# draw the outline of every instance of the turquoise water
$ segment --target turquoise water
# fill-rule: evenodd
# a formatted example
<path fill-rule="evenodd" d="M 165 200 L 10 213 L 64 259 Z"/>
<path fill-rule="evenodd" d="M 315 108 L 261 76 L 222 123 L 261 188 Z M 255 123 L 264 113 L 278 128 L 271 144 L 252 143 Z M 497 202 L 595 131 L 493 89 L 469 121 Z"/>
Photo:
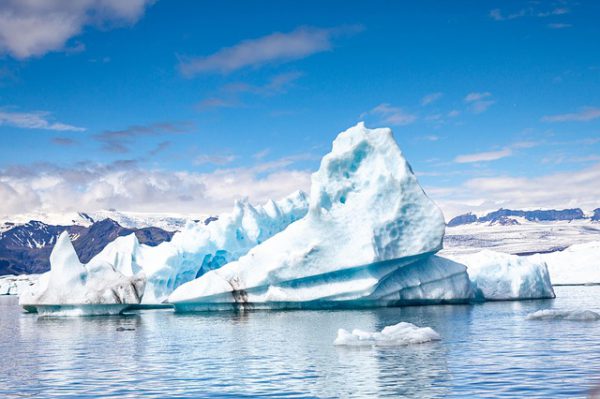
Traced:
<path fill-rule="evenodd" d="M 176 314 L 168 310 L 145 311 L 124 316 L 72 318 L 39 318 L 35 315 L 22 313 L 14 298 L 0 297 L 0 398 L 41 397 L 77 397 L 82 398 L 115 397 L 187 398 L 210 397 L 234 398 L 243 397 L 513 397 L 567 398 L 585 397 L 600 380 L 600 322 L 546 321 L 527 321 L 524 315 L 541 308 L 588 309 L 600 312 L 600 287 L 557 287 L 555 300 L 357 310 L 317 311 L 271 311 Z M 442 341 L 413 346 L 357 349 L 332 346 L 338 328 L 376 330 L 401 321 L 432 327 L 441 334 Z"/>

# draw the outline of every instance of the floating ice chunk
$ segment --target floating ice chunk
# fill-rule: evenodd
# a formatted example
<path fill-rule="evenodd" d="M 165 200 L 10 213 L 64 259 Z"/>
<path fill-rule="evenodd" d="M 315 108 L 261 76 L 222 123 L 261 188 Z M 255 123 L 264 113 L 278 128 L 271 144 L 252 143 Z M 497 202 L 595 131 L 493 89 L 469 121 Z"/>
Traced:
<path fill-rule="evenodd" d="M 358 329 L 354 329 L 351 333 L 344 329 L 339 329 L 333 345 L 340 346 L 392 346 L 416 344 L 420 344 L 428 342 L 442 340 L 437 332 L 429 327 L 420 328 L 413 324 L 406 322 L 401 322 L 395 325 L 385 327 L 381 332 L 368 332 Z"/>
<path fill-rule="evenodd" d="M 544 309 L 528 314 L 526 318 L 528 320 L 559 320 L 582 321 L 595 321 L 600 320 L 600 314 L 589 310 L 568 310 L 548 309 Z"/>
<path fill-rule="evenodd" d="M 573 245 L 562 251 L 558 251 L 550 253 L 532 255 L 528 258 L 535 262 L 545 262 L 548 266 L 551 278 L 554 284 L 591 284 L 600 283 L 600 241 Z"/>
<path fill-rule="evenodd" d="M 323 158 L 319 170 L 313 174 L 309 210 L 306 216 L 251 250 L 239 259 L 179 287 L 169 297 L 168 301 L 175 304 L 180 311 L 189 308 L 189 304 L 242 303 L 279 303 L 318 301 L 322 304 L 329 302 L 376 301 L 381 298 L 374 294 L 382 282 L 397 270 L 427 257 L 440 249 L 445 225 L 441 210 L 426 196 L 388 129 L 367 129 L 362 123 L 339 134 L 333 143 L 332 151 Z M 406 286 L 396 278 L 396 287 L 389 286 L 385 296 Z M 412 299 L 420 300 L 417 289 Z M 441 273 L 439 278 L 449 277 Z"/>
<path fill-rule="evenodd" d="M 63 232 L 59 237 L 50 257 L 51 270 L 41 276 L 37 284 L 32 286 L 20 296 L 19 303 L 27 309 L 40 305 L 82 305 L 99 304 L 103 305 L 114 304 L 139 304 L 143 294 L 145 281 L 144 275 L 126 276 L 113 268 L 111 264 L 104 262 L 91 262 L 87 265 L 81 264 L 74 249 L 67 232 Z"/>
<path fill-rule="evenodd" d="M 39 278 L 39 274 L 33 274 L 29 275 L 20 275 L 16 276 L 10 275 L 4 276 L 0 276 L 0 295 L 19 295 L 31 286 L 35 284 Z"/>
<path fill-rule="evenodd" d="M 542 261 L 536 261 L 530 258 L 485 250 L 480 252 L 466 255 L 452 256 L 453 259 L 467 266 L 467 271 L 473 283 L 476 294 L 486 300 L 538 299 L 543 298 L 554 298 L 555 296 L 546 264 Z"/>

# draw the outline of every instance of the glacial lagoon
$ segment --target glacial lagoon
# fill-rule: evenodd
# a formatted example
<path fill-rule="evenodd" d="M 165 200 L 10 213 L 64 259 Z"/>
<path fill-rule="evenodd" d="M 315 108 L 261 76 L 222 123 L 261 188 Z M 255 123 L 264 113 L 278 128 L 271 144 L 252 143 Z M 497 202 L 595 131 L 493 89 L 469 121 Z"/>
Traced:
<path fill-rule="evenodd" d="M 104 317 L 43 317 L 22 312 L 15 297 L 0 297 L 0 354 L 0 398 L 38 397 L 123 398 L 144 396 L 150 398 L 333 397 L 523 397 L 558 398 L 586 397 L 600 380 L 600 321 L 526 320 L 527 315 L 539 309 L 590 310 L 600 312 L 600 287 L 596 286 L 556 287 L 557 299 L 513 302 L 490 302 L 473 305 L 445 305 L 346 310 L 214 312 L 178 314 L 169 309 L 136 311 L 125 315 Z M 338 328 L 376 331 L 401 321 L 434 328 L 441 336 L 441 341 L 409 346 L 353 348 L 333 346 Z"/>

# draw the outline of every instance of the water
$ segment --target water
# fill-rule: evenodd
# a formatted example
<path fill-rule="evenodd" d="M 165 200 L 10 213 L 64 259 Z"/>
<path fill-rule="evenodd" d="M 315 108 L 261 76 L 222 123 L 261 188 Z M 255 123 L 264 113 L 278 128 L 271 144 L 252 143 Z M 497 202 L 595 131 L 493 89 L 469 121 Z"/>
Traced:
<path fill-rule="evenodd" d="M 600 380 L 600 322 L 546 321 L 525 321 L 527 313 L 543 308 L 588 309 L 600 312 L 600 287 L 557 287 L 557 300 L 488 303 L 479 305 L 430 306 L 346 311 L 290 311 L 233 313 L 177 314 L 163 310 L 146 311 L 126 316 L 74 318 L 44 318 L 22 313 L 14 298 L 0 298 L 0 398 L 39 397 L 157 397 L 189 398 L 208 397 L 238 398 L 243 397 L 537 397 L 543 398 L 584 397 Z M 432 327 L 442 335 L 442 341 L 420 345 L 389 348 L 341 348 L 332 346 L 338 328 L 376 330 L 401 321 Z M 118 331 L 119 327 L 136 330 Z"/>

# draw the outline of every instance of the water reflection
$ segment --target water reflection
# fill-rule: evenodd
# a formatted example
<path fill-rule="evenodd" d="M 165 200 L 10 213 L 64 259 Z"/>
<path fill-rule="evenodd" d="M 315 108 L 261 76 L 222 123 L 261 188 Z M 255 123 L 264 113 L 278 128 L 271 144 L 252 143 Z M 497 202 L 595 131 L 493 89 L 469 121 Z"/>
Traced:
<path fill-rule="evenodd" d="M 490 397 L 498 396 L 581 397 L 593 386 L 600 371 L 600 353 L 594 350 L 600 343 L 600 323 L 526 321 L 525 315 L 540 308 L 571 308 L 600 310 L 600 287 L 564 287 L 557 289 L 557 300 L 493 303 L 471 306 L 466 305 L 320 311 L 236 312 L 181 314 L 158 310 L 118 317 L 42 318 L 22 313 L 14 301 L 0 298 L 0 353 L 4 354 L 0 367 L 0 397 L 34 396 L 53 397 L 70 395 L 116 397 L 230 397 L 274 396 L 303 397 Z M 443 341 L 414 346 L 357 349 L 334 347 L 332 343 L 339 328 L 376 331 L 401 321 L 431 327 L 440 333 Z"/>

